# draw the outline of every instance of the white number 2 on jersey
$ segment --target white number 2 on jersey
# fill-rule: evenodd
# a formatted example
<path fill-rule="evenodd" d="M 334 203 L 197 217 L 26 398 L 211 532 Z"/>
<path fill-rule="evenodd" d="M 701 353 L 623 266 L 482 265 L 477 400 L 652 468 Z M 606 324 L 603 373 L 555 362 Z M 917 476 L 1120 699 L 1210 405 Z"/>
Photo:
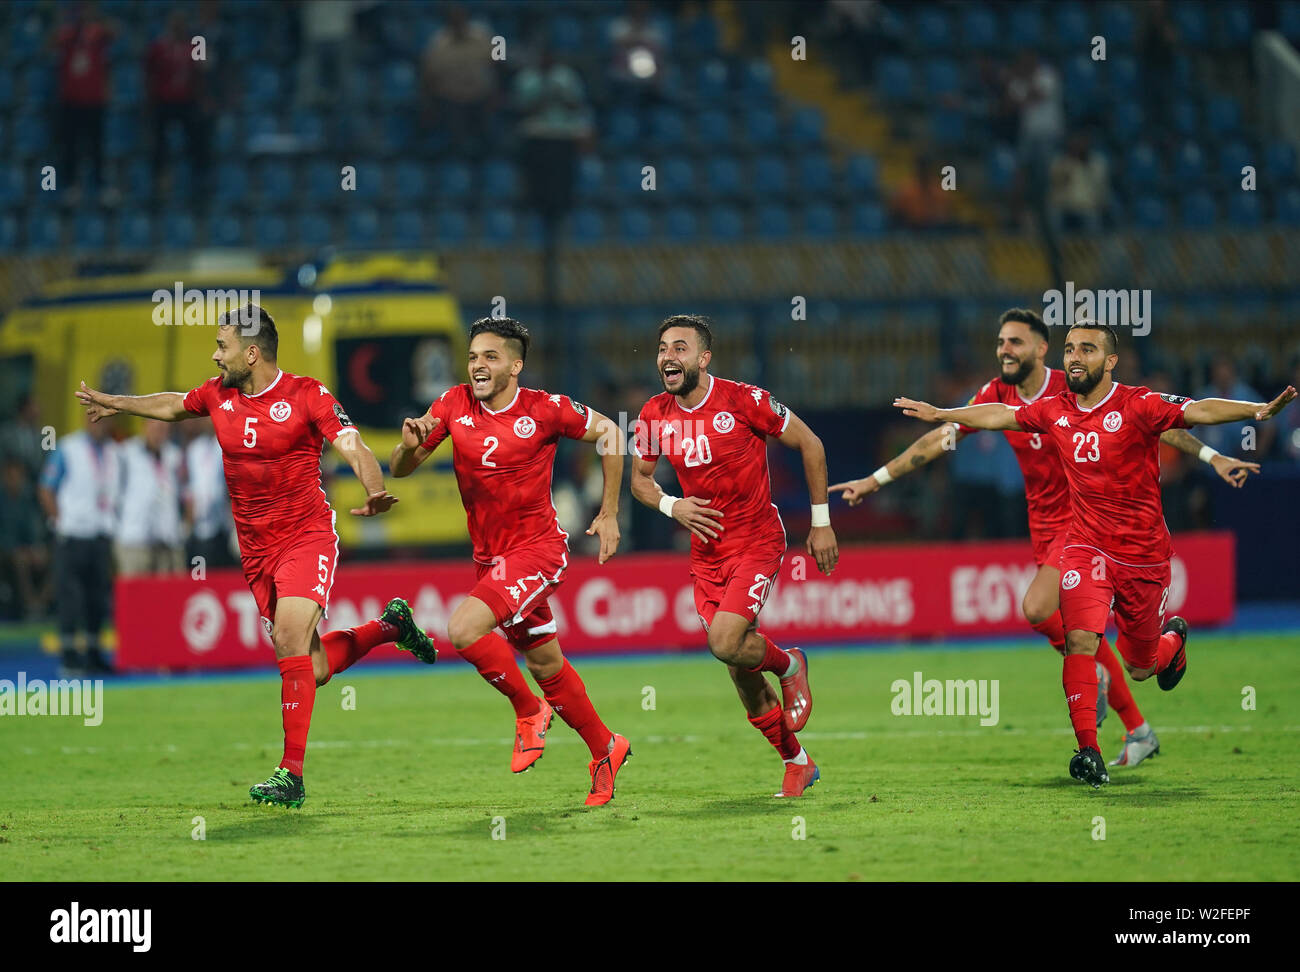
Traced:
<path fill-rule="evenodd" d="M 683 437 L 683 449 L 685 456 L 684 462 L 687 467 L 695 467 L 705 464 L 711 463 L 712 458 L 708 435 L 700 435 L 694 438 Z"/>
<path fill-rule="evenodd" d="M 1100 457 L 1098 433 L 1094 431 L 1085 433 L 1081 431 L 1074 433 L 1073 440 L 1075 444 L 1074 460 L 1078 462 L 1093 461 L 1099 461 Z M 1091 447 L 1087 455 L 1081 456 L 1079 451 L 1086 445 Z"/>
<path fill-rule="evenodd" d="M 495 468 L 497 464 L 488 458 L 491 454 L 499 445 L 499 440 L 494 436 L 487 436 L 484 441 L 484 445 L 487 447 L 482 457 L 482 466 Z"/>

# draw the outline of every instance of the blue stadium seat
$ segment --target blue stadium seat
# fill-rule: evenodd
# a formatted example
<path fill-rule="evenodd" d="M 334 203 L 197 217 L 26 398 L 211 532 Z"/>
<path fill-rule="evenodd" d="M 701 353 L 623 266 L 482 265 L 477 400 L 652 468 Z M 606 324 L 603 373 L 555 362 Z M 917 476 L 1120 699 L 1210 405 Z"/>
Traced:
<path fill-rule="evenodd" d="M 489 243 L 505 243 L 514 241 L 518 227 L 514 212 L 512 210 L 500 207 L 493 207 L 484 212 L 482 220 L 482 236 Z"/>
<path fill-rule="evenodd" d="M 451 161 L 442 163 L 436 167 L 435 172 L 434 188 L 436 196 L 443 200 L 462 200 L 470 194 L 472 178 L 470 168 L 463 163 Z"/>
<path fill-rule="evenodd" d="M 709 235 L 716 240 L 731 241 L 740 240 L 744 235 L 744 221 L 740 212 L 732 206 L 718 206 L 709 211 Z"/>
<path fill-rule="evenodd" d="M 607 116 L 601 135 L 602 142 L 609 147 L 618 150 L 627 150 L 637 146 L 641 137 L 640 124 L 636 112 L 625 108 L 613 108 Z"/>
<path fill-rule="evenodd" d="M 605 234 L 604 218 L 599 210 L 589 207 L 581 207 L 573 211 L 570 226 L 570 235 L 575 242 L 586 243 L 598 241 L 604 238 Z"/>
<path fill-rule="evenodd" d="M 1070 51 L 1083 50 L 1089 47 L 1093 33 L 1088 13 L 1083 4 L 1072 0 L 1063 0 L 1051 6 L 1055 19 L 1055 26 L 1051 32 L 1049 40 L 1056 43 L 1060 49 Z"/>
<path fill-rule="evenodd" d="M 797 165 L 797 177 L 796 190 L 803 194 L 818 196 L 827 196 L 834 190 L 834 179 L 831 165 L 827 156 L 820 153 L 800 154 Z"/>
<path fill-rule="evenodd" d="M 1131 141 L 1143 133 L 1144 125 L 1144 119 L 1141 105 L 1135 100 L 1120 100 L 1115 105 L 1112 112 L 1111 134 L 1125 142 Z"/>
<path fill-rule="evenodd" d="M 856 195 L 876 195 L 878 191 L 878 166 L 874 157 L 864 154 L 855 154 L 846 160 L 843 175 L 844 186 L 852 193 Z"/>
<path fill-rule="evenodd" d="M 931 125 L 931 136 L 938 144 L 950 146 L 962 143 L 966 140 L 966 116 L 962 111 L 948 108 L 939 108 L 932 112 L 930 117 Z"/>
<path fill-rule="evenodd" d="M 763 156 L 754 161 L 751 183 L 753 195 L 769 200 L 774 197 L 784 195 L 788 187 L 788 175 L 785 160 L 779 156 Z"/>
<path fill-rule="evenodd" d="M 918 9 L 912 24 L 912 38 L 923 50 L 931 52 L 949 49 L 951 42 L 951 34 L 947 17 L 941 9 L 931 6 L 923 6 Z"/>
<path fill-rule="evenodd" d="M 254 245 L 260 249 L 281 249 L 288 245 L 289 239 L 289 229 L 287 219 L 276 213 L 264 213 L 257 217 L 254 228 Z M 220 239 L 221 229 L 219 220 L 218 227 L 218 233 Z"/>
<path fill-rule="evenodd" d="M 627 207 L 620 210 L 618 221 L 620 236 L 625 240 L 632 242 L 641 242 L 649 239 L 653 234 L 653 221 L 649 212 L 641 207 Z"/>
<path fill-rule="evenodd" d="M 817 108 L 805 107 L 797 110 L 792 117 L 789 132 L 791 140 L 802 147 L 821 144 L 825 136 L 825 119 L 821 111 Z"/>
<path fill-rule="evenodd" d="M 643 169 L 648 163 L 639 156 L 626 156 L 613 161 L 610 181 L 615 195 L 622 198 L 640 197 L 642 191 Z M 658 180 L 657 167 L 656 168 L 656 180 Z"/>
<path fill-rule="evenodd" d="M 1006 46 L 1013 49 L 1029 47 L 1038 49 L 1042 44 L 1043 25 L 1041 12 L 1037 5 L 1023 4 L 1012 4 L 1008 12 Z"/>
<path fill-rule="evenodd" d="M 215 219 L 211 228 L 212 241 L 215 245 L 225 247 L 237 247 L 244 245 L 244 230 L 242 220 L 235 214 L 224 214 Z"/>
<path fill-rule="evenodd" d="M 913 99 L 916 86 L 911 65 L 908 61 L 901 57 L 893 56 L 880 57 L 877 63 L 875 82 L 877 91 L 881 98 L 887 102 L 905 102 Z"/>
<path fill-rule="evenodd" d="M 258 172 L 258 184 L 259 196 L 265 201 L 275 205 L 285 205 L 293 199 L 296 186 L 296 182 L 293 171 L 289 163 L 282 159 L 270 159 L 262 163 Z M 363 179 L 359 172 L 358 177 L 358 187 Z"/>
<path fill-rule="evenodd" d="M 695 96 L 705 105 L 721 105 L 726 101 L 729 79 L 726 62 L 718 59 L 710 59 L 699 66 L 696 76 Z"/>
<path fill-rule="evenodd" d="M 1211 134 L 1220 137 L 1237 133 L 1241 127 L 1241 111 L 1238 102 L 1229 95 L 1219 95 L 1211 98 L 1207 104 L 1206 117 L 1206 122 Z"/>
<path fill-rule="evenodd" d="M 709 193 L 719 198 L 732 199 L 742 194 L 742 179 L 740 167 L 734 158 L 716 157 L 706 162 L 706 183 Z"/>
<path fill-rule="evenodd" d="M 470 232 L 469 219 L 465 212 L 458 210 L 438 210 L 435 219 L 435 240 L 438 245 L 450 245 L 463 243 L 468 239 Z"/>
<path fill-rule="evenodd" d="M 1278 9 L 1278 29 L 1285 37 L 1294 43 L 1300 43 L 1300 4 L 1293 3 L 1281 4 Z"/>
<path fill-rule="evenodd" d="M 567 54 L 576 52 L 582 49 L 584 43 L 582 22 L 576 17 L 566 14 L 549 17 L 550 37 L 551 45 L 556 52 Z"/>
<path fill-rule="evenodd" d="M 1181 2 L 1170 4 L 1168 10 L 1182 44 L 1190 47 L 1197 48 L 1205 46 L 1208 34 L 1207 21 L 1204 6 L 1195 0 L 1181 0 Z"/>
<path fill-rule="evenodd" d="M 1198 134 L 1200 123 L 1200 113 L 1198 104 L 1194 99 L 1184 97 L 1176 100 L 1173 104 L 1171 110 L 1171 116 L 1174 128 L 1177 133 L 1185 137 L 1193 137 Z"/>
<path fill-rule="evenodd" d="M 399 155 L 408 152 L 418 139 L 412 111 L 397 110 L 385 113 L 379 129 L 380 135 L 375 144 L 376 151 L 385 156 Z"/>
<path fill-rule="evenodd" d="M 6 72 L 0 72 L 0 111 L 7 111 L 11 109 L 16 102 L 16 97 L 15 86 L 12 75 Z"/>
<path fill-rule="evenodd" d="M 17 252 L 21 246 L 21 237 L 20 224 L 18 218 L 14 213 L 0 211 L 0 253 L 11 254 Z"/>
<path fill-rule="evenodd" d="M 676 33 L 675 45 L 681 55 L 711 55 L 718 51 L 720 44 L 718 20 L 708 11 L 704 10 L 698 15 L 685 22 L 680 17 L 675 21 Z"/>
<path fill-rule="evenodd" d="M 599 156 L 591 155 L 584 155 L 579 159 L 576 186 L 576 196 L 582 200 L 593 200 L 603 198 L 607 192 L 605 184 L 605 165 Z"/>
<path fill-rule="evenodd" d="M 15 164 L 0 167 L 0 206 L 11 207 L 21 203 L 26 195 L 25 174 L 27 170 Z"/>
<path fill-rule="evenodd" d="M 1140 143 L 1133 146 L 1129 151 L 1125 168 L 1125 181 L 1133 188 L 1139 189 L 1154 186 L 1160 178 L 1159 166 L 1154 149 L 1148 144 Z"/>
<path fill-rule="evenodd" d="M 1249 45 L 1254 28 L 1252 11 L 1249 4 L 1238 0 L 1232 2 L 1216 4 L 1216 9 L 1219 19 L 1219 24 L 1213 35 L 1222 47 L 1239 47 Z"/>
<path fill-rule="evenodd" d="M 119 212 L 116 222 L 116 236 L 118 248 L 130 252 L 148 250 L 153 247 L 153 226 L 148 214 L 137 212 Z"/>
<path fill-rule="evenodd" d="M 996 193 L 1003 193 L 1010 190 L 1018 167 L 1017 157 L 1006 145 L 995 145 L 990 152 L 986 162 L 985 174 L 988 187 Z"/>
<path fill-rule="evenodd" d="M 1276 197 L 1275 207 L 1276 219 L 1279 223 L 1290 226 L 1300 226 L 1300 189 L 1292 187 L 1285 190 Z"/>
<path fill-rule="evenodd" d="M 1066 61 L 1064 70 L 1063 87 L 1067 102 L 1076 103 L 1081 102 L 1090 107 L 1096 97 L 1098 86 L 1098 65 L 1087 54 L 1077 54 Z"/>
<path fill-rule="evenodd" d="M 282 96 L 282 87 L 279 73 L 275 68 L 265 64 L 253 63 L 244 74 L 245 88 L 245 107 L 258 111 L 274 109 Z"/>
<path fill-rule="evenodd" d="M 52 102 L 55 90 L 53 73 L 47 65 L 42 63 L 36 63 L 28 66 L 23 73 L 23 87 L 25 94 L 25 101 L 29 104 L 40 104 Z"/>
<path fill-rule="evenodd" d="M 1099 34 L 1106 38 L 1108 56 L 1112 50 L 1132 50 L 1136 41 L 1136 21 L 1132 11 L 1128 6 L 1116 3 L 1101 5 Z"/>
<path fill-rule="evenodd" d="M 1180 146 L 1175 154 L 1173 169 L 1173 176 L 1178 185 L 1191 186 L 1199 184 L 1205 176 L 1205 162 L 1203 154 L 1199 146 L 1195 143 L 1189 141 Z"/>
<path fill-rule="evenodd" d="M 697 143 L 711 149 L 719 148 L 730 149 L 734 139 L 731 116 L 725 111 L 717 108 L 710 108 L 697 115 L 695 129 Z"/>
<path fill-rule="evenodd" d="M 115 70 L 112 75 L 111 92 L 111 105 L 115 107 L 134 107 L 140 105 L 145 96 L 143 80 L 143 72 L 137 69 L 135 65 L 131 65 L 127 68 L 122 70 Z"/>
<path fill-rule="evenodd" d="M 1248 165 L 1258 166 L 1258 158 L 1249 145 L 1238 139 L 1232 139 L 1220 146 L 1219 167 L 1220 178 L 1234 185 L 1239 185 L 1243 177 L 1242 168 Z"/>
<path fill-rule="evenodd" d="M 883 234 L 887 228 L 885 213 L 882 207 L 875 203 L 861 203 L 854 206 L 852 210 L 851 228 L 853 233 L 864 236 L 878 236 Z"/>
<path fill-rule="evenodd" d="M 754 147 L 762 149 L 775 145 L 780 140 L 780 128 L 779 121 L 772 112 L 766 109 L 754 108 L 746 108 L 744 115 L 744 129 L 745 137 Z"/>
<path fill-rule="evenodd" d="M 1257 191 L 1247 191 L 1239 189 L 1229 190 L 1227 201 L 1227 219 L 1233 226 L 1248 228 L 1257 226 L 1261 220 L 1261 208 Z"/>
<path fill-rule="evenodd" d="M 396 213 L 393 218 L 393 240 L 397 246 L 407 248 L 415 248 L 423 245 L 425 232 L 423 216 L 419 212 L 408 210 L 403 210 Z"/>
<path fill-rule="evenodd" d="M 1109 58 L 1109 66 L 1104 72 L 1112 98 L 1118 101 L 1131 98 L 1140 88 L 1140 74 L 1138 62 L 1133 56 L 1121 54 Z M 1164 79 L 1159 79 L 1159 83 L 1166 83 Z"/>
<path fill-rule="evenodd" d="M 1167 222 L 1167 213 L 1165 203 L 1157 196 L 1143 196 L 1137 199 L 1135 207 L 1135 220 L 1138 225 L 1145 228 L 1163 228 Z"/>
<path fill-rule="evenodd" d="M 217 168 L 214 193 L 216 201 L 225 205 L 236 204 L 247 204 L 249 195 L 249 182 L 247 170 L 241 160 L 234 158 L 223 162 Z"/>
<path fill-rule="evenodd" d="M 817 202 L 808 205 L 804 210 L 803 217 L 803 230 L 806 235 L 818 238 L 824 238 L 832 236 L 838 232 L 836 215 L 834 209 L 826 203 Z"/>
<path fill-rule="evenodd" d="M 694 210 L 683 206 L 677 206 L 668 210 L 665 219 L 665 231 L 668 238 L 679 241 L 694 240 L 698 235 L 698 223 Z"/>
<path fill-rule="evenodd" d="M 650 136 L 660 149 L 671 149 L 682 145 L 686 139 L 686 125 L 684 115 L 676 109 L 664 107 L 652 109 L 649 126 Z"/>
<path fill-rule="evenodd" d="M 181 211 L 169 211 L 163 217 L 159 241 L 162 248 L 167 250 L 176 249 L 186 249 L 194 246 L 196 239 L 196 232 L 195 221 L 189 213 Z"/>
<path fill-rule="evenodd" d="M 519 193 L 519 181 L 514 163 L 498 159 L 491 159 L 482 166 L 480 172 L 482 179 L 482 192 L 489 202 L 500 204 L 513 201 Z"/>
<path fill-rule="evenodd" d="M 959 92 L 962 84 L 961 73 L 956 62 L 949 58 L 935 57 L 926 60 L 924 71 L 926 96 L 932 99 Z"/>
<path fill-rule="evenodd" d="M 333 229 L 329 218 L 318 212 L 308 211 L 299 214 L 296 237 L 301 246 L 316 250 L 322 249 L 331 245 L 334 241 Z"/>
<path fill-rule="evenodd" d="M 45 207 L 31 211 L 27 223 L 27 245 L 28 249 L 42 252 L 57 249 L 62 245 L 62 228 L 58 217 Z"/>
<path fill-rule="evenodd" d="M 374 210 L 367 207 L 350 210 L 346 216 L 345 237 L 348 247 L 373 248 L 379 242 L 380 232 L 380 223 L 378 213 Z"/>
<path fill-rule="evenodd" d="M 107 243 L 108 233 L 107 221 L 102 213 L 84 210 L 77 213 L 74 224 L 74 245 L 78 250 L 87 251 L 98 251 L 104 249 Z"/>
<path fill-rule="evenodd" d="M 416 73 L 412 64 L 404 61 L 396 61 L 386 65 L 383 72 L 382 80 L 384 101 L 387 105 L 398 108 L 409 106 L 414 101 L 416 93 Z"/>
<path fill-rule="evenodd" d="M 404 209 L 424 201 L 428 192 L 428 181 L 424 164 L 409 161 L 401 161 L 395 166 L 393 187 L 395 191 L 398 205 Z"/>
<path fill-rule="evenodd" d="M 962 4 L 961 46 L 978 51 L 988 51 L 997 46 L 999 32 L 996 18 L 993 12 L 987 5 L 979 3 Z"/>
<path fill-rule="evenodd" d="M 689 160 L 678 157 L 667 159 L 657 170 L 657 191 L 668 194 L 675 200 L 697 195 L 697 185 L 696 168 Z"/>
<path fill-rule="evenodd" d="M 757 101 L 765 102 L 773 97 L 773 71 L 766 61 L 759 59 L 747 61 L 741 73 L 740 86 L 740 94 L 746 103 Z"/>
<path fill-rule="evenodd" d="M 318 160 L 309 164 L 307 179 L 309 200 L 315 204 L 336 204 L 341 202 L 341 166 L 332 162 Z"/>
<path fill-rule="evenodd" d="M 1264 158 L 1264 172 L 1275 185 L 1283 184 L 1291 181 L 1296 173 L 1296 154 L 1294 148 L 1285 141 L 1278 140 L 1270 143 L 1266 146 Z"/>
<path fill-rule="evenodd" d="M 294 112 L 292 118 L 293 132 L 301 140 L 311 146 L 319 146 L 324 144 L 327 134 L 325 122 L 320 113 L 310 110 L 300 110 Z"/>
<path fill-rule="evenodd" d="M 230 113 L 223 113 L 217 116 L 213 128 L 212 151 L 216 157 L 228 158 L 242 153 L 242 147 L 238 117 Z"/>
<path fill-rule="evenodd" d="M 1183 225 L 1192 228 L 1208 228 L 1218 224 L 1218 208 L 1212 196 L 1204 191 L 1197 191 L 1187 195 L 1182 201 L 1181 221 Z"/>

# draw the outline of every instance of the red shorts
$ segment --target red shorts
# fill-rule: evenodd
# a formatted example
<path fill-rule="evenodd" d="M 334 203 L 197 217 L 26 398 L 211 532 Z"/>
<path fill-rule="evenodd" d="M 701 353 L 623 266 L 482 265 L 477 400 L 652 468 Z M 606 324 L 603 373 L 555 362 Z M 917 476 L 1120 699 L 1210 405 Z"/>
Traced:
<path fill-rule="evenodd" d="M 517 548 L 497 558 L 493 564 L 476 563 L 478 582 L 469 593 L 488 605 L 507 640 L 518 650 L 525 651 L 555 639 L 557 626 L 547 601 L 551 591 L 561 583 L 563 573 L 567 566 L 567 546 L 562 543 Z"/>
<path fill-rule="evenodd" d="M 707 632 L 717 611 L 725 611 L 745 616 L 753 626 L 770 592 L 783 561 L 784 553 L 774 556 L 768 553 L 735 558 L 716 565 L 691 564 L 690 573 L 694 583 L 694 600 L 698 616 Z"/>
<path fill-rule="evenodd" d="M 1054 532 L 1036 532 L 1031 529 L 1031 538 L 1036 566 L 1058 567 L 1061 561 L 1067 536 L 1067 529 L 1063 528 Z"/>
<path fill-rule="evenodd" d="M 295 538 L 292 544 L 270 549 L 259 555 L 242 555 L 243 570 L 267 632 L 271 634 L 278 599 L 286 597 L 303 597 L 318 603 L 326 613 L 338 558 L 338 536 L 333 530 L 307 532 Z"/>
<path fill-rule="evenodd" d="M 1071 545 L 1065 548 L 1061 563 L 1060 608 L 1065 629 L 1104 633 L 1108 616 L 1113 606 L 1118 634 L 1116 646 L 1127 661 L 1137 669 L 1154 667 L 1171 579 L 1171 569 L 1168 561 L 1149 565 L 1132 565 L 1118 562 L 1091 546 Z"/>

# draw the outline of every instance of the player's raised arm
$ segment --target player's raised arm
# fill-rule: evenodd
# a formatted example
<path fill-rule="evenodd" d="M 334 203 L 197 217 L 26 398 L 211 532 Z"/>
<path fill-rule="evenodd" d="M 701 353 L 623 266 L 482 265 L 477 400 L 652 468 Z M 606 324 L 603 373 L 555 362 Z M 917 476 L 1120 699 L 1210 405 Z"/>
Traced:
<path fill-rule="evenodd" d="M 1240 488 L 1251 472 L 1260 473 L 1260 465 L 1220 454 L 1184 429 L 1168 429 L 1161 434 L 1160 440 L 1187 454 L 1195 456 L 1210 464 L 1220 477 L 1236 488 Z"/>
<path fill-rule="evenodd" d="M 97 422 L 101 419 L 121 412 L 170 422 L 199 417 L 197 413 L 188 411 L 184 406 L 185 393 L 165 392 L 140 396 L 111 395 L 89 388 L 83 380 L 74 395 L 84 407 L 91 422 Z"/>
<path fill-rule="evenodd" d="M 615 422 L 591 408 L 591 420 L 582 441 L 595 443 L 601 459 L 603 478 L 602 505 L 585 534 L 600 536 L 599 563 L 603 564 L 616 553 L 620 537 L 620 533 L 617 521 L 624 460 L 625 444 L 621 430 Z"/>
<path fill-rule="evenodd" d="M 805 545 L 807 551 L 814 559 L 821 573 L 829 576 L 838 561 L 838 546 L 829 518 L 827 481 L 828 477 L 824 446 L 818 436 L 792 411 L 785 429 L 778 438 L 781 444 L 800 451 L 812 506 L 811 528 Z"/>
<path fill-rule="evenodd" d="M 372 451 L 364 442 L 356 427 L 347 426 L 333 439 L 333 446 L 349 464 L 367 492 L 366 506 L 349 510 L 353 515 L 372 516 L 385 512 L 398 502 L 398 498 L 388 493 L 385 488 L 382 471 Z"/>
<path fill-rule="evenodd" d="M 410 474 L 436 450 L 437 442 L 430 448 L 424 445 L 441 423 L 441 419 L 432 416 L 430 408 L 422 417 L 404 419 L 401 440 L 395 447 L 390 458 L 390 471 L 395 478 L 401 478 Z"/>
<path fill-rule="evenodd" d="M 1245 421 L 1266 421 L 1281 412 L 1298 395 L 1294 386 L 1289 386 L 1270 403 L 1254 403 L 1214 398 L 1199 399 L 1188 404 L 1184 411 L 1184 417 L 1188 425 L 1206 425 Z"/>
<path fill-rule="evenodd" d="M 928 403 L 901 397 L 894 400 L 894 405 L 902 410 L 905 415 L 929 422 L 954 422 L 974 428 L 995 431 L 1022 431 L 1016 420 L 1016 409 L 1000 403 L 990 403 L 947 409 L 940 409 Z"/>
<path fill-rule="evenodd" d="M 848 501 L 850 506 L 857 506 L 864 497 L 874 492 L 884 485 L 930 462 L 955 448 L 955 442 L 966 435 L 956 423 L 946 423 L 921 436 L 897 457 L 883 465 L 870 476 L 831 485 L 829 491 L 841 491 L 842 498 Z"/>

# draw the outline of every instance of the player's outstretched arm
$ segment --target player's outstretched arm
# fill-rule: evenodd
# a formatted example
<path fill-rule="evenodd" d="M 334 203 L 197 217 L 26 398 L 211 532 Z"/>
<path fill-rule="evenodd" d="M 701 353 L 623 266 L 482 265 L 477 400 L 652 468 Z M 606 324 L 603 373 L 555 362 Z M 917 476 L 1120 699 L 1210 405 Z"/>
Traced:
<path fill-rule="evenodd" d="M 435 450 L 424 448 L 423 444 L 441 422 L 428 411 L 420 418 L 406 418 L 403 423 L 402 438 L 395 447 L 390 457 L 390 472 L 396 478 L 405 477 L 415 470 Z"/>
<path fill-rule="evenodd" d="M 616 553 L 621 533 L 617 523 L 624 460 L 625 444 L 620 428 L 612 420 L 598 412 L 591 410 L 591 421 L 582 441 L 595 443 L 602 464 L 603 480 L 602 506 L 586 531 L 586 535 L 597 535 L 600 539 L 599 563 L 603 564 Z"/>
<path fill-rule="evenodd" d="M 1211 465 L 1221 478 L 1236 488 L 1240 488 L 1251 472 L 1260 473 L 1260 465 L 1220 454 L 1184 429 L 1168 429 L 1159 436 L 1162 441 L 1190 455 L 1196 456 Z"/>
<path fill-rule="evenodd" d="M 631 474 L 631 489 L 633 497 L 645 505 L 655 508 L 687 528 L 694 535 L 707 544 L 710 539 L 716 539 L 724 529 L 720 522 L 723 512 L 709 507 L 710 498 L 692 497 L 679 498 L 665 494 L 654 478 L 655 462 L 634 456 Z"/>
<path fill-rule="evenodd" d="M 954 450 L 956 443 L 966 435 L 955 423 L 946 423 L 921 436 L 897 457 L 884 465 L 870 476 L 834 484 L 829 487 L 830 492 L 841 491 L 841 497 L 849 502 L 849 506 L 856 506 L 867 496 L 892 481 L 932 461 L 941 455 Z"/>
<path fill-rule="evenodd" d="M 140 396 L 111 395 L 89 388 L 83 380 L 74 395 L 84 407 L 91 422 L 97 422 L 101 419 L 121 412 L 171 422 L 199 417 L 184 408 L 185 393 L 166 392 Z"/>
<path fill-rule="evenodd" d="M 1206 425 L 1245 421 L 1266 421 L 1281 412 L 1298 395 L 1294 386 L 1289 386 L 1270 403 L 1254 403 L 1214 398 L 1207 398 L 1190 402 L 1184 411 L 1185 420 L 1190 425 Z"/>
<path fill-rule="evenodd" d="M 902 410 L 905 415 L 929 422 L 954 422 L 975 428 L 996 431 L 1021 431 L 1020 427 L 1016 421 L 1016 409 L 1000 403 L 990 403 L 946 409 L 941 409 L 924 402 L 900 397 L 894 400 L 894 405 Z"/>
<path fill-rule="evenodd" d="M 399 499 L 385 490 L 382 471 L 370 448 L 365 444 L 355 427 L 347 427 L 333 440 L 333 446 L 349 464 L 367 492 L 367 500 L 364 506 L 350 510 L 351 515 L 372 516 L 387 512 Z"/>
<path fill-rule="evenodd" d="M 820 439 L 798 416 L 791 412 L 785 431 L 778 437 L 782 444 L 800 451 L 812 505 L 812 525 L 805 545 L 807 551 L 814 559 L 821 573 L 829 576 L 838 561 L 838 545 L 829 519 L 827 482 L 828 478 L 824 446 Z"/>

